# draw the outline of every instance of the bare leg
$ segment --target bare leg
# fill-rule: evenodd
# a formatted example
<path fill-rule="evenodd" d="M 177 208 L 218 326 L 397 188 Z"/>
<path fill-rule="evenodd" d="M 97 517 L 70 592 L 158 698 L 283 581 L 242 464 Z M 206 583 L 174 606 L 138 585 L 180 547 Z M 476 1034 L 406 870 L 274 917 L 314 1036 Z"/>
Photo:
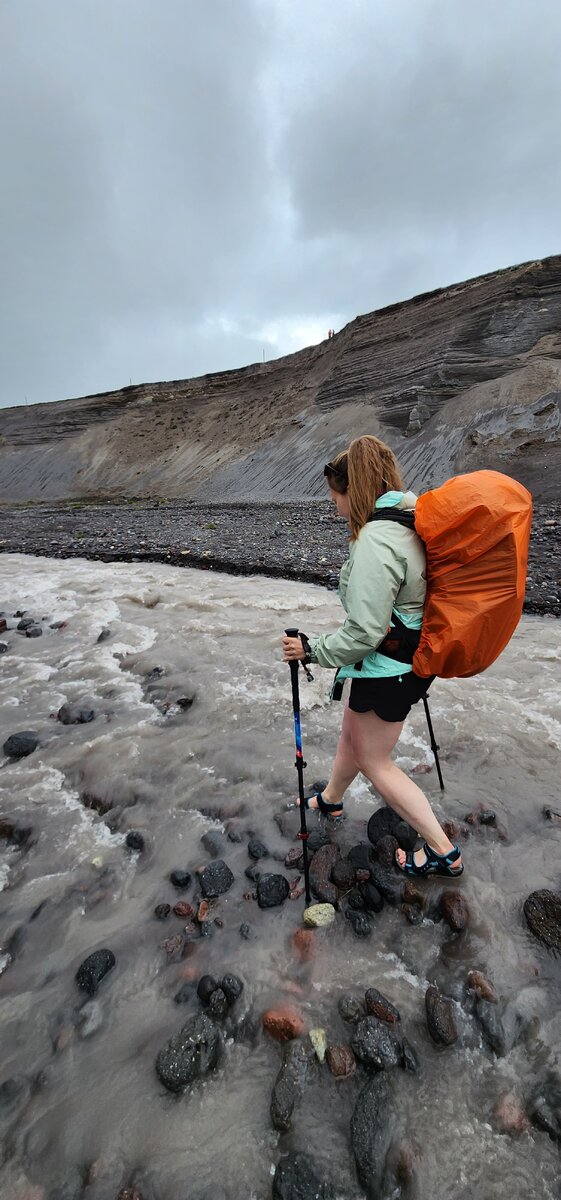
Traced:
<path fill-rule="evenodd" d="M 346 706 L 343 718 L 342 729 L 338 742 L 336 754 L 329 781 L 321 793 L 327 803 L 340 804 L 342 809 L 342 800 L 345 792 L 360 771 L 353 755 L 350 727 L 350 710 Z M 310 807 L 315 809 L 316 805 L 312 802 Z"/>
<path fill-rule="evenodd" d="M 454 847 L 439 823 L 424 793 L 410 778 L 393 763 L 391 754 L 403 727 L 403 722 L 393 723 L 383 721 L 372 711 L 365 713 L 355 713 L 349 710 L 348 730 L 354 759 L 362 773 L 368 778 L 387 804 L 409 823 L 431 847 L 437 854 L 448 854 Z M 424 860 L 424 852 L 420 849 L 416 854 L 416 860 L 420 865 Z M 401 865 L 405 860 L 405 852 L 399 849 L 397 856 Z"/>

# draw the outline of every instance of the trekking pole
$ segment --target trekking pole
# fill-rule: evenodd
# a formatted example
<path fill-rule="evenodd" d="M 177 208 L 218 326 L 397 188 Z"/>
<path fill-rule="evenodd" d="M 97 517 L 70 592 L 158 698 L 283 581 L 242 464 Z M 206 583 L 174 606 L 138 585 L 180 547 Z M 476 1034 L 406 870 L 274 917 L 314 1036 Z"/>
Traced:
<path fill-rule="evenodd" d="M 300 831 L 298 836 L 302 843 L 306 904 L 311 905 L 311 899 L 307 840 L 309 835 L 307 830 L 303 772 L 307 765 L 303 758 L 300 712 L 299 685 L 298 675 L 299 661 L 295 660 L 289 662 L 291 679 L 296 751 L 295 765 L 298 775 L 300 819 Z M 288 637 L 298 637 L 300 632 L 296 629 L 286 629 L 285 632 Z"/>
<path fill-rule="evenodd" d="M 427 697 L 424 695 L 423 700 L 429 733 L 431 748 L 433 752 L 441 791 L 445 790 L 438 754 L 439 745 L 436 742 L 430 715 Z"/>

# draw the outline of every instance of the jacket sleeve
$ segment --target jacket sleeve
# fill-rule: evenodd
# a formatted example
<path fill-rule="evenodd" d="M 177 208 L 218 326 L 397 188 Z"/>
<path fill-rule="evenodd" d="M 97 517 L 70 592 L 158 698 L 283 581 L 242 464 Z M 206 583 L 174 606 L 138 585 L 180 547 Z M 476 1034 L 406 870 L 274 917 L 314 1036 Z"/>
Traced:
<path fill-rule="evenodd" d="M 347 616 L 343 624 L 336 632 L 310 639 L 313 661 L 323 667 L 332 668 L 355 663 L 373 652 L 387 633 L 395 600 L 405 577 L 406 565 L 394 547 L 383 540 L 383 533 L 366 526 L 359 535 L 347 586 L 345 601 Z"/>

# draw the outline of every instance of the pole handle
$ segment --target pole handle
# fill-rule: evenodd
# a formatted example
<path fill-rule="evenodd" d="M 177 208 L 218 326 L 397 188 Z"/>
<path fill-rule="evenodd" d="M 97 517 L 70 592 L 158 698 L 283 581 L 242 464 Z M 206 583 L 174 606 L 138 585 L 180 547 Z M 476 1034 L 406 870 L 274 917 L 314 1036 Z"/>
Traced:
<path fill-rule="evenodd" d="M 285 631 L 286 636 L 291 637 L 296 637 L 300 634 L 298 628 L 286 628 Z"/>

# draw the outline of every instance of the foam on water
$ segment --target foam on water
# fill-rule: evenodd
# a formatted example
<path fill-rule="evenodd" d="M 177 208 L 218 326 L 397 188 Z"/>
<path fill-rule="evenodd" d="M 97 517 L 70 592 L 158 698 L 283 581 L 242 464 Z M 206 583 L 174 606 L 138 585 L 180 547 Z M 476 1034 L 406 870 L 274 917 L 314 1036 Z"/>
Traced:
<path fill-rule="evenodd" d="M 500 661 L 479 679 L 435 683 L 429 698 L 447 790 L 440 794 L 421 705 L 413 709 L 395 756 L 403 769 L 432 768 L 414 776 L 440 814 L 460 820 L 478 801 L 494 809 L 508 839 L 500 842 L 494 829 L 474 829 L 464 846 L 467 869 L 461 885 L 471 911 L 470 929 L 459 938 L 433 916 L 442 883 L 425 884 L 434 904 L 421 926 L 409 926 L 398 909 L 383 909 L 368 940 L 356 939 L 343 918 L 318 940 L 315 960 L 302 967 L 290 951 L 303 900 L 263 913 L 247 895 L 247 837 L 259 836 L 272 850 L 266 868 L 279 871 L 291 840 L 281 834 L 274 818 L 296 794 L 290 678 L 279 648 L 284 625 L 300 622 L 310 634 L 332 630 L 342 618 L 336 595 L 323 589 L 289 581 L 237 578 L 161 565 L 56 561 L 4 555 L 1 607 L 8 613 L 27 608 L 43 622 L 43 638 L 28 640 L 10 629 L 0 692 L 1 739 L 19 729 L 37 729 L 41 745 L 28 759 L 0 766 L 2 807 L 16 823 L 33 829 L 28 849 L 6 848 L 0 859 L 6 938 L 23 929 L 26 937 L 2 976 L 3 1079 L 19 1074 L 34 1079 L 47 1062 L 51 1080 L 19 1117 L 12 1160 L 0 1170 L 6 1196 L 20 1172 L 55 1195 L 85 1162 L 102 1162 L 104 1174 L 87 1188 L 92 1200 L 116 1194 L 137 1167 L 154 1171 L 163 1200 L 183 1200 L 186 1183 L 200 1191 L 223 1183 L 230 1200 L 268 1195 L 271 1169 L 282 1149 L 269 1121 L 270 1094 L 280 1061 L 277 1047 L 262 1037 L 229 1045 L 216 1078 L 179 1100 L 163 1096 L 153 1069 L 157 1051 L 195 1009 L 172 1001 L 186 971 L 241 974 L 257 1027 L 262 1009 L 281 999 L 300 1005 L 310 1026 L 324 1027 L 331 1041 L 350 1040 L 336 1013 L 341 994 L 377 986 L 396 1004 L 423 1065 L 418 1078 L 396 1075 L 395 1138 L 411 1135 L 420 1145 L 422 1185 L 441 1200 L 500 1200 L 507 1177 L 511 1200 L 543 1200 L 557 1193 L 558 1162 L 555 1145 L 537 1130 L 517 1143 L 495 1132 L 491 1118 L 495 1098 L 516 1083 L 528 1099 L 553 1062 L 560 1035 L 559 967 L 531 937 L 522 919 L 522 902 L 531 889 L 559 885 L 559 830 L 541 816 L 544 804 L 558 805 L 558 750 L 561 740 L 558 625 L 526 617 Z M 182 927 L 153 920 L 154 904 L 177 899 L 167 877 L 174 867 L 194 868 L 208 861 L 199 839 L 209 829 L 226 834 L 232 825 L 243 837 L 222 850 L 237 879 L 231 891 L 213 905 L 224 926 L 196 944 L 193 960 L 169 962 L 159 943 Z M 338 1085 L 317 1068 L 305 1099 L 305 1147 L 335 1179 L 336 1194 L 347 1200 L 360 1196 L 349 1151 L 348 1125 L 361 1078 Z M 491 1055 L 464 999 L 466 972 L 475 967 L 490 975 L 504 1004 L 518 1002 L 528 1022 L 539 1022 L 544 1051 L 521 1042 L 503 1060 Z M 332 674 L 316 668 L 314 684 L 300 683 L 306 781 L 327 777 L 344 707 L 328 701 Z M 76 1036 L 74 973 L 86 954 L 104 945 L 114 949 L 118 965 L 99 990 L 103 1027 L 89 1040 Z M 441 1052 L 429 1043 L 424 1014 L 424 991 L 435 980 L 452 993 L 462 1033 L 457 1047 Z M 366 836 L 366 821 L 379 800 L 359 776 L 346 797 L 347 817 L 335 834 L 345 848 Z M 65 702 L 80 702 L 86 695 L 97 715 L 91 724 L 64 726 L 50 716 Z M 129 828 L 143 832 L 147 851 L 134 855 L 123 845 Z M 255 934 L 247 943 L 238 935 L 243 921 Z M 96 644 L 102 626 L 112 629 L 109 640 Z M 185 711 L 176 702 L 185 695 L 194 701 Z M 92 798 L 107 816 L 84 804 Z"/>

